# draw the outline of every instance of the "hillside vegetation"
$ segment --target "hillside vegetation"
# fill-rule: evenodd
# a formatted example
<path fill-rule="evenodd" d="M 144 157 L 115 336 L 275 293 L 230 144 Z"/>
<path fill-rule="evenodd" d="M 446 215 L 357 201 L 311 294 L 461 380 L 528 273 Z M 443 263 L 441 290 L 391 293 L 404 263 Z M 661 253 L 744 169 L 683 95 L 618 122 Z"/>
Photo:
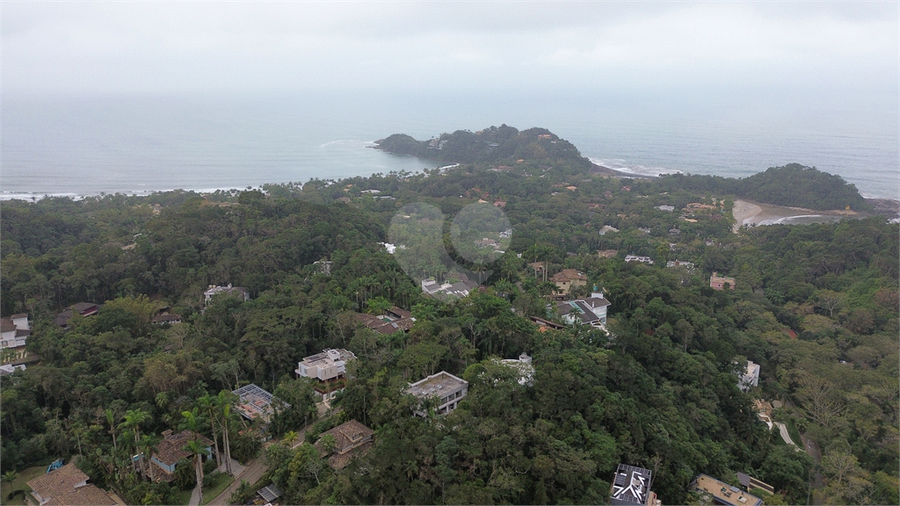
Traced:
<path fill-rule="evenodd" d="M 842 187 L 833 176 L 790 166 L 738 181 L 689 174 L 642 180 L 600 176 L 582 164 L 567 143 L 540 129 L 520 131 L 504 126 L 480 134 L 458 133 L 459 153 L 488 158 L 445 170 L 387 174 L 203 195 L 179 191 L 140 197 L 123 196 L 0 202 L 2 245 L 0 296 L 3 316 L 27 312 L 32 321 L 28 368 L 3 377 L 1 424 L 3 472 L 81 455 L 78 463 L 96 485 L 114 490 L 130 504 L 171 504 L 196 485 L 194 462 L 185 460 L 172 482 L 151 482 L 131 456 L 151 452 L 165 431 L 192 427 L 243 463 L 263 458 L 268 470 L 258 486 L 277 483 L 287 504 L 446 504 L 607 503 L 617 463 L 639 466 L 653 471 L 653 489 L 666 504 L 703 504 L 709 499 L 689 489 L 690 480 L 702 472 L 737 486 L 737 472 L 748 473 L 775 487 L 766 504 L 831 504 L 897 504 L 898 498 L 898 376 L 900 225 L 876 216 L 818 225 L 771 225 L 732 232 L 731 201 L 743 184 L 762 192 L 770 181 L 788 176 Z M 420 271 L 444 283 L 459 276 L 454 263 L 475 243 L 479 252 L 501 232 L 511 234 L 491 262 L 468 264 L 484 283 L 467 296 L 439 301 L 424 294 L 419 283 L 383 245 L 397 222 Z M 358 357 L 333 404 L 340 411 L 317 422 L 313 383 L 293 374 L 299 360 L 328 348 L 347 348 Z M 596 288 L 610 301 L 607 329 L 565 325 L 553 302 L 560 289 L 547 279 L 570 268 L 587 277 L 570 295 L 585 298 Z M 468 396 L 448 415 L 413 416 L 418 400 L 404 393 L 410 383 L 442 370 L 469 381 Z M 325 431 L 351 419 L 376 431 L 369 453 L 336 470 L 312 444 Z M 253 382 L 291 405 L 278 410 L 264 434 L 275 440 L 264 452 L 258 436 L 262 423 L 240 419 L 231 409 L 230 391 Z M 756 417 L 755 400 L 783 401 L 773 416 L 797 429 L 819 452 L 795 451 Z M 407 332 L 381 333 L 361 323 L 360 312 L 379 317 L 396 305 L 416 318 Z M 461 232 L 460 215 L 475 223 L 488 215 L 463 213 L 474 204 L 501 211 L 510 222 L 475 235 Z M 54 323 L 57 313 L 77 302 L 103 303 L 95 316 L 73 318 L 67 330 Z M 534 381 L 528 386 L 495 358 L 516 358 L 523 352 L 533 357 Z M 212 284 L 247 287 L 250 298 L 218 296 L 207 306 L 202 292 Z M 737 382 L 749 359 L 761 366 L 760 386 L 744 393 Z M 433 253 L 411 243 L 425 229 L 438 247 L 464 237 L 467 245 Z M 714 290 L 709 283 L 712 272 L 734 278 L 734 290 Z M 151 321 L 161 311 L 180 315 L 183 323 L 159 325 Z M 540 330 L 532 316 L 558 322 L 562 330 Z M 409 204 L 428 204 L 429 214 L 414 217 Z M 234 499 L 248 501 L 257 488 L 247 485 Z M 224 478 L 210 469 L 203 490 Z M 627 254 L 646 257 L 654 263 L 626 262 Z"/>

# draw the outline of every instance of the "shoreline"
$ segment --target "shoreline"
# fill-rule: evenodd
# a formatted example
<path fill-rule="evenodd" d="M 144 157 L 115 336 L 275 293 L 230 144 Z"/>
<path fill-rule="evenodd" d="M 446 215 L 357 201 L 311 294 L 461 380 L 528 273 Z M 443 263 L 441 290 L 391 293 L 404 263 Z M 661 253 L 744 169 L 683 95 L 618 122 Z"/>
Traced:
<path fill-rule="evenodd" d="M 740 199 L 735 199 L 732 214 L 735 220 L 732 230 L 736 234 L 743 225 L 752 226 L 766 225 L 793 218 L 809 218 L 821 222 L 833 221 L 843 218 L 861 218 L 871 216 L 883 216 L 887 218 L 900 216 L 900 201 L 888 199 L 864 199 L 874 207 L 874 212 L 863 212 L 848 210 L 815 210 L 804 208 L 769 204 Z"/>
<path fill-rule="evenodd" d="M 639 174 L 613 169 L 591 162 L 591 167 L 590 172 L 593 174 L 598 174 L 607 177 L 627 178 L 636 179 L 634 178 L 643 179 L 653 179 L 659 176 L 654 175 Z"/>

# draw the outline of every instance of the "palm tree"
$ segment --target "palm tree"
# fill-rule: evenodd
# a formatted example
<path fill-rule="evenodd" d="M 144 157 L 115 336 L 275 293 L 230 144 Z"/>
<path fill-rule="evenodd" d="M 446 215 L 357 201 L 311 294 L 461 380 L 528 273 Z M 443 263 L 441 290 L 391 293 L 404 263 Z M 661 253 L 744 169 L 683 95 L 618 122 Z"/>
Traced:
<path fill-rule="evenodd" d="M 17 479 L 17 470 L 10 470 L 2 473 L 2 481 L 8 482 L 10 485 L 10 491 L 12 491 L 13 482 Z"/>
<path fill-rule="evenodd" d="M 291 447 L 292 443 L 297 439 L 298 435 L 296 431 L 288 431 L 284 436 L 282 440 L 282 444 L 288 447 Z"/>
<path fill-rule="evenodd" d="M 140 445 L 143 455 L 147 460 L 147 466 L 149 470 L 149 475 L 151 482 L 155 480 L 154 466 L 151 461 L 151 457 L 156 450 L 157 438 L 151 435 L 144 434 L 141 438 Z"/>
<path fill-rule="evenodd" d="M 105 411 L 105 416 L 107 421 L 110 426 L 109 432 L 112 437 L 114 448 L 114 453 L 118 451 L 117 447 L 116 432 L 116 425 L 115 421 L 116 417 L 114 412 L 110 409 L 107 408 Z"/>
<path fill-rule="evenodd" d="M 125 415 L 125 420 L 118 426 L 121 428 L 133 428 L 134 442 L 136 453 L 140 454 L 140 424 L 141 424 L 150 419 L 150 414 L 146 411 L 139 409 L 135 410 L 128 410 Z M 143 459 L 139 458 L 138 461 L 141 472 L 146 474 L 143 465 Z"/>
<path fill-rule="evenodd" d="M 218 445 L 218 434 L 215 423 L 216 419 L 215 412 L 217 407 L 216 402 L 217 398 L 211 397 L 208 393 L 197 399 L 201 409 L 207 411 L 212 432 L 215 452 L 216 457 L 217 467 L 221 467 L 221 457 Z"/>
<path fill-rule="evenodd" d="M 195 468 L 196 480 L 196 484 L 199 494 L 199 504 L 203 504 L 203 494 L 202 490 L 203 476 L 203 471 L 202 456 L 207 454 L 206 449 L 197 439 L 191 439 L 183 449 L 189 452 L 193 455 Z"/>
<path fill-rule="evenodd" d="M 380 314 L 382 317 L 386 311 L 390 309 L 393 305 L 389 300 L 384 297 L 380 296 L 376 296 L 369 299 L 367 303 L 370 312 Z"/>
<path fill-rule="evenodd" d="M 192 411 L 183 411 L 182 414 L 184 421 L 180 426 L 189 430 L 192 434 L 192 438 L 183 449 L 189 452 L 194 456 L 197 486 L 200 496 L 199 504 L 203 504 L 202 493 L 203 471 L 202 460 L 202 456 L 207 454 L 206 448 L 198 441 L 199 435 L 199 429 L 202 418 L 198 412 L 198 408 L 195 407 Z"/>
<path fill-rule="evenodd" d="M 229 475 L 233 475 L 231 454 L 230 451 L 230 445 L 229 424 L 231 417 L 231 397 L 234 395 L 224 390 L 218 394 L 216 404 L 222 412 L 223 443 L 225 454 L 226 471 Z"/>

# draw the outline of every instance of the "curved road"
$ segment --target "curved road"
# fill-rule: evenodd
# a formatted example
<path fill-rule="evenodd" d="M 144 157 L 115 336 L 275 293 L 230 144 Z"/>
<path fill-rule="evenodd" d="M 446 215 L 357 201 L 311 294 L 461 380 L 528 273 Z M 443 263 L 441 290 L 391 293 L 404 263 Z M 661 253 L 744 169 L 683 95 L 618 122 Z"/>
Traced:
<path fill-rule="evenodd" d="M 793 446 L 798 451 L 804 451 L 798 445 L 793 442 L 788 431 L 786 426 L 781 422 L 773 422 L 778 426 L 782 439 L 787 443 Z"/>

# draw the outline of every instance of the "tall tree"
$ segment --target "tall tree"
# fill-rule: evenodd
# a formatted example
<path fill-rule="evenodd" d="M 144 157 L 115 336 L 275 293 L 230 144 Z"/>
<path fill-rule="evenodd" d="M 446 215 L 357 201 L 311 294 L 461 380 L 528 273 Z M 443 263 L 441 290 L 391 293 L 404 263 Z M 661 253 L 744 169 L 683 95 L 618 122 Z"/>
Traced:
<path fill-rule="evenodd" d="M 196 485 L 199 496 L 199 504 L 203 504 L 203 492 L 202 488 L 204 475 L 202 459 L 203 455 L 206 455 L 206 449 L 198 439 L 190 439 L 183 449 L 191 453 L 193 457 L 196 477 Z"/>
<path fill-rule="evenodd" d="M 229 427 L 232 417 L 232 398 L 235 395 L 225 390 L 221 390 L 216 399 L 216 407 L 220 410 L 222 417 L 223 441 L 223 445 L 225 453 L 225 458 L 226 470 L 229 475 L 233 475 L 231 454 L 230 435 Z"/>
<path fill-rule="evenodd" d="M 216 397 L 212 397 L 207 393 L 197 399 L 200 408 L 208 414 L 208 418 L 213 437 L 214 449 L 216 457 L 217 467 L 220 467 L 222 463 L 218 443 L 218 432 L 216 429 L 216 423 L 218 407 Z"/>
<path fill-rule="evenodd" d="M 134 437 L 134 445 L 135 451 L 138 456 L 137 462 L 141 472 L 145 474 L 143 459 L 140 455 L 141 448 L 140 439 L 140 425 L 150 419 L 150 414 L 144 410 L 138 409 L 136 410 L 128 410 L 125 415 L 125 420 L 120 424 L 120 428 L 126 428 L 132 430 Z"/>

